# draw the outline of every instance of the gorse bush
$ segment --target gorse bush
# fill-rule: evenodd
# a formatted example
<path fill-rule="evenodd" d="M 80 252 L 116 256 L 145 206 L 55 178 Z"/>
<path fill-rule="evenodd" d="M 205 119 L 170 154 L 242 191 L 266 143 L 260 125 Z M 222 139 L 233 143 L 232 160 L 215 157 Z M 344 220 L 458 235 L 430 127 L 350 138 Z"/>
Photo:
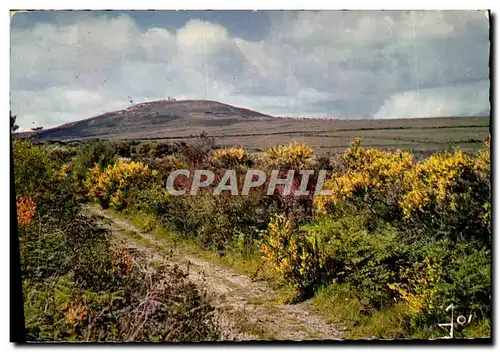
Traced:
<path fill-rule="evenodd" d="M 151 171 L 148 167 L 140 163 L 131 161 L 129 163 L 119 160 L 115 164 L 102 168 L 98 165 L 94 166 L 91 170 L 90 174 L 86 181 L 86 186 L 89 191 L 89 195 L 99 202 L 105 209 L 109 206 L 120 210 L 126 207 L 129 194 L 133 188 L 137 189 L 142 188 L 149 183 L 150 180 L 158 174 L 155 170 Z"/>
<path fill-rule="evenodd" d="M 280 215 L 272 217 L 268 228 L 265 232 L 260 247 L 263 261 L 271 266 L 278 275 L 277 276 L 281 281 L 291 286 L 295 291 L 297 295 L 293 300 L 301 299 L 308 294 L 307 290 L 312 288 L 322 267 L 319 256 L 319 251 L 315 235 L 307 236 L 298 232 L 291 220 Z"/>
<path fill-rule="evenodd" d="M 490 150 L 491 148 L 489 139 L 484 144 L 484 146 L 480 152 L 476 154 L 474 166 L 475 173 L 479 182 L 482 194 L 483 202 L 481 212 L 482 210 L 482 221 L 484 225 L 486 225 L 488 231 L 491 236 L 491 180 L 490 182 L 491 174 L 491 159 Z"/>
<path fill-rule="evenodd" d="M 432 312 L 435 308 L 435 298 L 438 292 L 438 288 L 443 279 L 443 275 L 441 263 L 431 263 L 429 257 L 426 257 L 424 263 L 417 263 L 412 267 L 401 273 L 401 276 L 407 278 L 409 282 L 403 283 L 388 284 L 389 288 L 396 291 L 407 304 L 411 314 L 416 315 Z"/>
<path fill-rule="evenodd" d="M 362 147 L 361 142 L 358 138 L 351 145 L 342 158 L 344 170 L 333 173 L 330 179 L 325 184 L 325 188 L 333 191 L 332 196 L 318 196 L 315 200 L 317 211 L 322 212 L 334 209 L 340 203 L 347 203 L 358 211 L 365 211 L 374 213 L 378 216 L 391 218 L 397 215 L 399 195 L 406 189 L 405 176 L 412 168 L 414 164 L 413 156 L 409 153 L 401 151 L 387 152 L 376 149 Z"/>
<path fill-rule="evenodd" d="M 414 236 L 428 238 L 435 237 L 462 240 L 466 239 L 474 241 L 481 247 L 490 245 L 491 231 L 490 215 L 491 209 L 489 173 L 489 162 L 485 160 L 489 152 L 487 145 L 477 156 L 469 156 L 458 150 L 436 154 L 418 163 L 412 171 L 407 174 L 406 180 L 408 187 L 407 192 L 402 195 L 399 203 L 404 215 L 402 219 L 402 225 L 410 229 Z"/>
<path fill-rule="evenodd" d="M 318 166 L 313 158 L 313 151 L 308 145 L 297 142 L 293 142 L 287 145 L 275 145 L 270 147 L 265 151 L 260 159 L 256 161 L 257 166 L 270 174 L 272 170 L 279 170 L 278 178 L 286 178 L 288 170 L 295 170 L 290 195 L 284 195 L 284 185 L 277 185 L 274 195 L 266 196 L 266 203 L 272 206 L 274 211 L 277 213 L 292 217 L 298 221 L 310 219 L 312 215 L 313 205 L 313 200 L 312 196 L 295 196 L 294 192 L 298 190 L 301 183 L 302 177 L 299 170 L 314 170 L 318 171 Z M 307 186 L 308 192 L 314 193 L 314 185 L 316 181 L 317 174 L 313 174 L 309 179 Z"/>
<path fill-rule="evenodd" d="M 375 149 L 363 148 L 357 139 L 343 156 L 343 170 L 334 173 L 325 183 L 325 188 L 333 190 L 332 196 L 318 196 L 314 198 L 317 213 L 327 213 L 341 216 L 345 212 L 362 211 L 371 216 L 373 221 L 389 221 L 397 223 L 404 229 L 411 229 L 412 234 L 411 238 L 434 236 L 439 233 L 447 234 L 454 232 L 453 236 L 460 237 L 469 236 L 483 243 L 489 240 L 491 229 L 489 217 L 490 210 L 489 155 L 489 147 L 487 142 L 484 149 L 475 156 L 470 156 L 459 150 L 438 153 L 416 163 L 410 153 L 400 151 L 386 152 Z"/>
<path fill-rule="evenodd" d="M 313 165 L 313 152 L 311 148 L 303 143 L 293 142 L 287 145 L 277 145 L 269 147 L 264 154 L 263 159 L 267 166 L 271 169 L 289 170 L 294 169 L 304 169 L 302 170 L 310 169 Z"/>
<path fill-rule="evenodd" d="M 476 246 L 472 243 L 455 243 L 447 239 L 425 244 L 417 243 L 409 248 L 406 264 L 400 268 L 397 279 L 387 285 L 396 294 L 395 299 L 406 304 L 410 315 L 409 320 L 414 327 L 423 326 L 434 327 L 437 323 L 447 319 L 449 315 L 444 309 L 452 302 L 457 308 L 456 314 L 468 315 L 473 313 L 476 322 L 489 318 L 491 306 L 490 299 L 490 293 L 491 283 L 490 276 L 491 258 L 485 249 L 478 251 Z"/>
<path fill-rule="evenodd" d="M 306 225 L 294 226 L 292 220 L 279 215 L 272 218 L 268 229 L 262 237 L 260 248 L 264 263 L 270 265 L 272 269 L 280 280 L 290 286 L 296 294 L 293 300 L 299 300 L 311 295 L 312 291 L 329 282 L 345 283 L 358 288 L 360 298 L 375 306 L 379 307 L 390 303 L 391 295 L 387 284 L 397 276 L 399 265 L 403 263 L 404 251 L 398 241 L 396 232 L 392 229 L 386 229 L 384 233 L 375 236 L 367 231 L 364 224 L 366 222 L 362 217 L 344 218 L 340 220 L 323 219 Z"/>
<path fill-rule="evenodd" d="M 243 148 L 238 148 L 234 147 L 232 148 L 224 149 L 216 151 L 211 157 L 209 162 L 211 166 L 216 167 L 214 168 L 229 169 L 239 167 L 246 167 L 251 166 L 251 159 L 249 155 Z"/>
<path fill-rule="evenodd" d="M 401 202 L 401 206 L 405 215 L 409 216 L 418 211 L 429 211 L 429 207 L 445 206 L 447 211 L 452 211 L 456 210 L 461 197 L 461 191 L 466 189 L 460 183 L 471 177 L 473 173 L 473 159 L 461 151 L 458 150 L 453 153 L 440 153 L 432 156 L 419 163 L 412 172 L 407 174 L 407 181 L 410 185 L 411 190 L 402 197 Z"/>

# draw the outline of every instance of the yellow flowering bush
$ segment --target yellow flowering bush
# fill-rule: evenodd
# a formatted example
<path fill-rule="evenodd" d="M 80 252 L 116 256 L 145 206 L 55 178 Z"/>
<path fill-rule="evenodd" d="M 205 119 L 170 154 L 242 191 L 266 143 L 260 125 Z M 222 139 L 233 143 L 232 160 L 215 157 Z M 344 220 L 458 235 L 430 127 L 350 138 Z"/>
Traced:
<path fill-rule="evenodd" d="M 458 149 L 452 152 L 434 154 L 417 165 L 412 172 L 407 174 L 407 182 L 411 190 L 402 197 L 400 204 L 404 214 L 408 217 L 417 212 L 421 212 L 433 205 L 440 205 L 449 211 L 453 211 L 457 210 L 458 203 L 465 198 L 461 196 L 468 191 L 467 187 L 463 187 L 464 180 L 472 180 L 474 165 L 474 159 Z"/>
<path fill-rule="evenodd" d="M 215 167 L 225 168 L 229 167 L 242 166 L 247 166 L 250 161 L 250 157 L 246 150 L 242 148 L 232 147 L 233 148 L 224 149 L 216 151 L 210 158 L 210 164 Z"/>
<path fill-rule="evenodd" d="M 442 265 L 438 263 L 431 263 L 430 257 L 426 257 L 424 263 L 419 263 L 403 272 L 401 279 L 405 278 L 407 283 L 396 283 L 388 284 L 388 287 L 399 294 L 401 298 L 408 306 L 409 312 L 413 315 L 417 316 L 423 313 L 428 313 L 432 312 L 437 308 L 434 304 L 435 298 L 438 292 L 439 286 L 443 281 L 443 272 Z"/>
<path fill-rule="evenodd" d="M 476 154 L 474 161 L 474 168 L 478 174 L 480 178 L 488 182 L 489 182 L 491 170 L 491 159 L 490 150 L 491 148 L 489 139 L 484 142 L 483 148 Z"/>
<path fill-rule="evenodd" d="M 314 282 L 319 272 L 319 256 L 316 235 L 308 236 L 304 233 L 300 233 L 295 229 L 292 220 L 281 215 L 275 215 L 271 219 L 259 246 L 263 262 L 271 267 L 281 282 L 290 285 L 294 290 L 298 297 L 304 294 L 306 289 L 310 287 Z"/>
<path fill-rule="evenodd" d="M 117 209 L 123 209 L 126 205 L 127 196 L 132 187 L 139 188 L 143 188 L 151 178 L 157 175 L 156 170 L 151 170 L 145 165 L 139 162 L 127 162 L 119 160 L 112 165 L 108 166 L 104 169 L 97 165 L 92 168 L 86 182 L 86 186 L 89 191 L 89 196 L 100 203 L 104 208 L 111 206 Z"/>
<path fill-rule="evenodd" d="M 357 206 L 368 206 L 373 212 L 373 207 L 377 202 L 386 206 L 397 204 L 397 198 L 400 191 L 405 188 L 405 174 L 412 169 L 414 162 L 412 154 L 404 151 L 384 151 L 377 149 L 361 147 L 360 139 L 356 139 L 351 145 L 342 158 L 345 170 L 332 174 L 331 178 L 325 182 L 324 189 L 332 190 L 332 195 L 315 197 L 316 211 L 325 212 L 328 207 L 342 201 L 355 202 Z"/>
<path fill-rule="evenodd" d="M 481 210 L 482 212 L 481 219 L 484 225 L 488 227 L 490 234 L 491 232 L 491 185 L 490 181 L 491 173 L 491 166 L 490 143 L 489 139 L 485 141 L 482 149 L 476 155 L 474 161 L 474 169 L 479 180 L 484 186 L 487 192 L 484 197 L 484 203 Z"/>
<path fill-rule="evenodd" d="M 458 149 L 437 153 L 417 163 L 411 153 L 403 151 L 384 151 L 377 149 L 361 147 L 360 139 L 356 139 L 342 157 L 342 171 L 335 172 L 325 183 L 324 188 L 332 191 L 331 195 L 314 197 L 315 208 L 318 213 L 329 213 L 334 212 L 342 214 L 352 211 L 358 213 L 363 212 L 385 220 L 398 219 L 416 229 L 435 231 L 438 227 L 446 231 L 453 231 L 459 237 L 465 235 L 469 236 L 484 237 L 484 228 L 491 234 L 490 215 L 491 211 L 490 192 L 490 153 L 488 140 L 480 152 L 475 155 L 470 155 Z"/>
<path fill-rule="evenodd" d="M 407 180 L 408 190 L 401 197 L 399 204 L 403 214 L 403 221 L 421 232 L 426 232 L 428 237 L 440 233 L 449 233 L 448 237 L 461 239 L 467 238 L 474 238 L 484 245 L 491 241 L 491 223 L 490 219 L 491 207 L 490 166 L 489 145 L 486 141 L 485 148 L 475 155 L 469 155 L 459 149 L 435 154 L 417 164 L 413 171 L 407 174 Z"/>
<path fill-rule="evenodd" d="M 263 160 L 270 168 L 289 169 L 309 169 L 314 165 L 313 158 L 313 151 L 308 145 L 297 142 L 293 142 L 287 145 L 275 145 L 270 147 L 264 154 Z"/>

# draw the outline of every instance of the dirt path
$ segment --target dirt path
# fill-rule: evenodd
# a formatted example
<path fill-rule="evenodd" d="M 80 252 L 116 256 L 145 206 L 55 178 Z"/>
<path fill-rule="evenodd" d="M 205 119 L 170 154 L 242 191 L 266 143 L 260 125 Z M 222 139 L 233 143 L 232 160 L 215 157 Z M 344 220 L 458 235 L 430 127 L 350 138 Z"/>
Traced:
<path fill-rule="evenodd" d="M 109 226 L 115 238 L 125 246 L 141 252 L 147 257 L 151 264 L 165 262 L 175 263 L 188 272 L 190 280 L 201 287 L 205 287 L 213 298 L 225 336 L 226 340 L 334 340 L 343 339 L 344 335 L 342 327 L 330 324 L 324 319 L 310 310 L 307 302 L 296 305 L 276 305 L 276 292 L 263 282 L 255 282 L 248 277 L 228 268 L 213 263 L 184 252 L 180 249 L 155 238 L 149 234 L 140 231 L 126 220 L 109 211 L 105 211 L 97 207 L 90 207 L 89 211 L 108 220 L 104 222 L 102 226 Z"/>

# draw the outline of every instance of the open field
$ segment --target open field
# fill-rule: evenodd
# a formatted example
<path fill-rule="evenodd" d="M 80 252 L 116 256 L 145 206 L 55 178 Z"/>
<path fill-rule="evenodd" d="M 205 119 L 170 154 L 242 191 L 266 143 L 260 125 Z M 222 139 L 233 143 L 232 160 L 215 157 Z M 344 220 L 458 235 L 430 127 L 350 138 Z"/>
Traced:
<path fill-rule="evenodd" d="M 385 149 L 399 148 L 418 153 L 432 152 L 456 146 L 460 147 L 465 151 L 474 151 L 481 147 L 482 141 L 490 135 L 490 117 L 455 117 L 453 118 L 395 119 L 377 120 L 338 120 L 266 118 L 262 120 L 252 118 L 235 121 L 227 125 L 217 125 L 209 123 L 201 124 L 177 123 L 171 126 L 160 126 L 152 132 L 138 126 L 133 132 L 113 128 L 99 134 L 83 138 L 173 141 L 187 140 L 204 132 L 217 139 L 217 144 L 221 146 L 240 145 L 246 149 L 256 151 L 264 150 L 273 144 L 284 144 L 293 141 L 299 141 L 310 145 L 317 154 L 343 152 L 356 137 L 363 137 L 364 145 Z M 80 138 L 47 138 L 41 135 L 41 140 L 71 140 Z"/>
<path fill-rule="evenodd" d="M 217 144 L 224 146 L 240 145 L 246 149 L 258 151 L 267 149 L 270 145 L 290 143 L 292 141 L 299 141 L 307 144 L 313 148 L 316 154 L 343 152 L 356 137 L 362 137 L 366 146 L 388 149 L 397 148 L 419 152 L 431 152 L 457 146 L 466 151 L 474 151 L 481 147 L 483 140 L 488 137 L 490 132 L 489 117 L 466 117 L 460 118 L 403 119 L 385 120 L 304 120 L 281 119 L 261 121 L 246 121 L 227 126 L 216 128 L 194 128 L 188 127 L 165 131 L 158 131 L 158 137 L 152 136 L 146 138 L 140 133 L 126 137 L 131 138 L 162 140 L 184 140 L 206 131 L 209 136 L 217 137 Z"/>
<path fill-rule="evenodd" d="M 188 128 L 168 131 L 168 136 L 158 139 L 181 140 L 205 131 L 210 135 L 218 138 L 218 144 L 225 146 L 240 145 L 247 149 L 259 150 L 268 148 L 272 144 L 284 144 L 295 140 L 308 144 L 319 154 L 323 154 L 327 152 L 341 152 L 345 150 L 351 141 L 357 137 L 362 137 L 366 146 L 385 148 L 398 148 L 416 151 L 433 151 L 443 149 L 456 145 L 467 151 L 471 151 L 481 147 L 482 141 L 489 136 L 489 117 L 466 117 L 462 118 L 403 119 L 385 120 L 304 120 L 281 119 L 261 121 L 247 121 L 224 127 L 214 128 Z M 157 139 L 152 135 L 150 139 Z"/>
<path fill-rule="evenodd" d="M 356 137 L 362 137 L 365 146 L 387 149 L 397 148 L 419 152 L 434 151 L 448 148 L 454 146 L 460 146 L 463 150 L 472 151 L 481 147 L 483 140 L 489 136 L 489 126 L 472 126 L 465 127 L 455 126 L 425 127 L 400 129 L 382 128 L 377 128 L 369 130 L 360 129 L 340 130 L 313 131 L 301 133 L 285 132 L 278 134 L 262 134 L 247 136 L 225 136 L 220 138 L 218 142 L 225 146 L 239 144 L 248 149 L 265 149 L 275 143 L 285 144 L 294 140 L 308 144 L 315 150 L 316 154 L 323 154 L 327 152 L 343 152 Z"/>

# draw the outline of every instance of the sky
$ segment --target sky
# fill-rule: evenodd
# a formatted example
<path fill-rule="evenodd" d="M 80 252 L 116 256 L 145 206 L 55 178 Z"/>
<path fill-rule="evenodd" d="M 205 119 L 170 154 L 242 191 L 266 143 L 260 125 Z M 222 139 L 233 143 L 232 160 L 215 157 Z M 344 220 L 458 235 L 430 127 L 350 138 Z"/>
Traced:
<path fill-rule="evenodd" d="M 483 11 L 325 11 L 39 11 L 19 13 L 11 18 L 10 84 L 12 113 L 18 116 L 17 122 L 23 130 L 36 126 L 51 127 L 110 111 L 126 108 L 133 104 L 172 97 L 178 99 L 210 99 L 277 116 L 338 118 L 342 119 L 489 115 L 489 22 Z"/>

